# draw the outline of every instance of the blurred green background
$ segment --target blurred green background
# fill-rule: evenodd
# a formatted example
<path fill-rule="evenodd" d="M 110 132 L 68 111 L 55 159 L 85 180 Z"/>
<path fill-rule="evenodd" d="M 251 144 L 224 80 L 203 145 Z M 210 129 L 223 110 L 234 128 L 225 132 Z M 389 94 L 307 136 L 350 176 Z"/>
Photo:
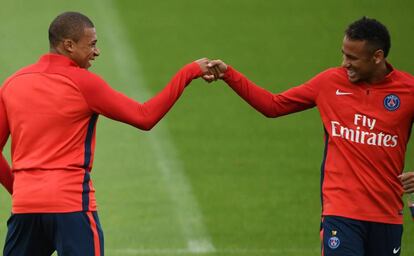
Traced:
<path fill-rule="evenodd" d="M 95 161 L 92 177 L 97 191 L 100 218 L 105 234 L 106 255 L 262 255 L 313 256 L 320 255 L 319 229 L 320 217 L 320 167 L 323 151 L 323 128 L 316 109 L 276 119 L 267 119 L 248 106 L 221 82 L 209 85 L 201 81 L 194 81 L 167 116 L 151 132 L 143 132 L 126 125 L 100 117 L 97 127 L 97 139 Z M 118 0 L 71 1 L 55 0 L 1 0 L 0 17 L 0 77 L 2 81 L 18 69 L 37 60 L 40 55 L 48 51 L 47 30 L 51 20 L 61 12 L 71 10 L 83 12 L 93 20 L 96 26 L 101 54 L 91 70 L 99 74 L 116 89 L 143 102 L 163 88 L 174 74 L 185 64 L 202 57 L 219 58 L 234 66 L 258 84 L 275 93 L 302 83 L 328 67 L 337 66 L 341 63 L 341 44 L 344 30 L 348 24 L 364 15 L 378 19 L 388 26 L 392 37 L 392 46 L 389 60 L 396 68 L 414 73 L 412 46 L 414 42 L 414 1 L 376 1 L 372 0 L 328 1 L 225 0 L 208 2 L 191 0 Z M 10 197 L 2 188 L 0 194 L 0 247 L 2 248 L 6 230 L 6 220 L 10 213 Z M 407 212 L 401 256 L 414 255 L 414 226 Z M 406 164 L 406 170 L 414 169 L 413 152 L 409 147 Z"/>

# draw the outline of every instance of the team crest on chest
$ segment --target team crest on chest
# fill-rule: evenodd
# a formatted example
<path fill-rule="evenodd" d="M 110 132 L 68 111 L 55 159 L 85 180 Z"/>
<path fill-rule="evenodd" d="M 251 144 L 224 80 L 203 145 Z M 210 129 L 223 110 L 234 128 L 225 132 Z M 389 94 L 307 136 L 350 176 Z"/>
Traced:
<path fill-rule="evenodd" d="M 400 99 L 397 95 L 393 94 L 388 94 L 384 99 L 384 106 L 387 110 L 392 111 L 393 111 L 397 110 L 400 106 Z"/>

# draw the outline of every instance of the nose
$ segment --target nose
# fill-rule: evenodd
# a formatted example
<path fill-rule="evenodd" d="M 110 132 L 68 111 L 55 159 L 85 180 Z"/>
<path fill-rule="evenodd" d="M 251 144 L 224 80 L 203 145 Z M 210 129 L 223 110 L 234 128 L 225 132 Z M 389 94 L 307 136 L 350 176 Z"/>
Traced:
<path fill-rule="evenodd" d="M 94 55 L 95 56 L 99 56 L 100 54 L 100 49 L 99 48 L 95 48 Z"/>
<path fill-rule="evenodd" d="M 349 61 L 348 62 L 347 58 L 344 57 L 342 61 L 341 66 L 344 68 L 349 68 L 351 65 Z"/>

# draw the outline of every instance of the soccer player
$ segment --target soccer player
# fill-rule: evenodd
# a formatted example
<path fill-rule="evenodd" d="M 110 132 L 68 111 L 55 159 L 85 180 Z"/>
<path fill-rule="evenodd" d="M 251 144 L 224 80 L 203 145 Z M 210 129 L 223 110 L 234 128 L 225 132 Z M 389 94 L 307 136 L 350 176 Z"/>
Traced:
<path fill-rule="evenodd" d="M 274 94 L 256 85 L 240 73 L 220 60 L 212 61 L 209 65 L 216 76 L 221 78 L 241 97 L 257 110 L 267 117 L 276 117 L 308 109 L 317 106 L 325 129 L 325 147 L 321 171 L 322 219 L 321 228 L 322 256 L 391 256 L 400 255 L 403 217 L 403 203 L 401 198 L 404 192 L 414 192 L 413 172 L 403 174 L 405 153 L 411 130 L 414 114 L 414 77 L 393 67 L 386 60 L 390 47 L 390 37 L 387 28 L 377 20 L 364 17 L 349 25 L 345 32 L 342 47 L 343 62 L 342 67 L 332 68 L 320 73 L 309 81 L 279 94 Z"/>
<path fill-rule="evenodd" d="M 8 231 L 4 248 L 4 256 L 49 256 L 56 250 L 60 256 L 95 256 L 104 255 L 103 240 L 103 233 L 98 219 L 95 192 L 90 176 L 94 156 L 95 136 L 95 126 L 99 114 L 144 130 L 150 130 L 169 110 L 180 96 L 185 88 L 192 80 L 201 76 L 208 79 L 207 59 L 198 60 L 183 67 L 160 93 L 148 101 L 142 104 L 112 89 L 103 79 L 88 70 L 92 62 L 99 54 L 95 28 L 90 19 L 82 14 L 74 12 L 65 12 L 54 19 L 49 28 L 50 53 L 41 56 L 38 62 L 20 70 L 6 80 L 0 90 L 0 141 L 2 150 L 9 135 L 11 136 L 12 168 L 14 179 L 12 202 L 12 214 L 8 222 Z M 11 192 L 10 177 L 6 177 L 6 185 Z"/>

